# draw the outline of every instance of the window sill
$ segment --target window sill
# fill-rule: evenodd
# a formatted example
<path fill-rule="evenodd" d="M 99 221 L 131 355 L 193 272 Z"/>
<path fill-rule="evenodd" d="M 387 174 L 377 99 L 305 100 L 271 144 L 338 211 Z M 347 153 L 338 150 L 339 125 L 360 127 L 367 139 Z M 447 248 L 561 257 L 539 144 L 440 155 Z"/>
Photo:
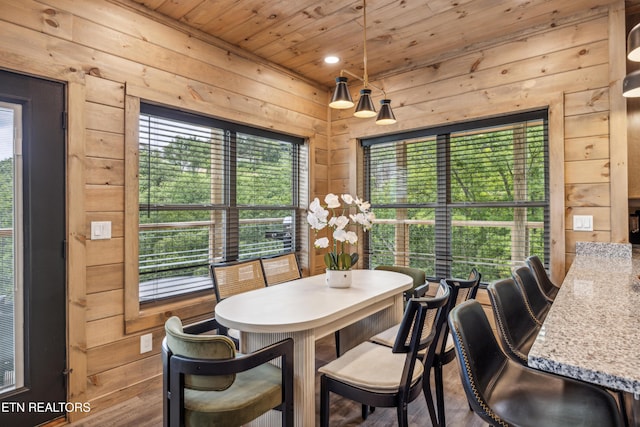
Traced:
<path fill-rule="evenodd" d="M 173 316 L 177 316 L 182 319 L 197 320 L 213 317 L 216 300 L 215 295 L 208 293 L 208 294 L 196 297 L 169 302 L 145 305 L 139 312 L 137 318 L 125 320 L 125 333 L 130 334 L 157 327 L 163 326 L 167 319 Z"/>

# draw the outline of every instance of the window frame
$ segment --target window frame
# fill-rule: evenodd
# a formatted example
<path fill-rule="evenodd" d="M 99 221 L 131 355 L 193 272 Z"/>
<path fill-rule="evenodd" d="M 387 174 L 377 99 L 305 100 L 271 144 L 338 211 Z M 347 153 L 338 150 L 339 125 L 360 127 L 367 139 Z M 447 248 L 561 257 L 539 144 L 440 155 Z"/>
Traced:
<path fill-rule="evenodd" d="M 146 114 L 152 111 L 171 111 L 177 117 L 202 117 L 210 127 L 222 124 L 228 129 L 257 136 L 277 139 L 299 145 L 296 156 L 293 174 L 297 174 L 297 178 L 293 183 L 295 190 L 291 206 L 285 206 L 288 210 L 293 208 L 296 212 L 294 220 L 294 233 L 298 234 L 302 233 L 301 222 L 304 200 L 299 199 L 304 196 L 302 187 L 308 179 L 299 175 L 306 170 L 304 162 L 308 162 L 307 143 L 306 139 L 281 132 L 262 129 L 214 118 L 203 113 L 182 111 L 174 107 L 155 104 L 133 96 L 126 96 L 125 119 L 125 246 L 124 250 L 125 266 L 124 312 L 125 330 L 127 334 L 162 325 L 168 316 L 177 315 L 183 318 L 197 319 L 211 316 L 212 309 L 215 304 L 215 295 L 213 291 L 202 291 L 148 303 L 139 301 L 139 275 L 138 264 L 139 244 L 138 240 L 139 220 L 139 183 L 138 179 L 139 151 L 139 119 L 141 114 Z M 297 253 L 303 250 L 302 246 L 306 240 L 301 234 L 293 246 L 293 252 Z M 284 206 L 250 206 L 249 209 L 284 209 Z"/>
<path fill-rule="evenodd" d="M 545 267 L 550 268 L 553 249 L 551 238 L 554 226 L 551 220 L 552 205 L 556 203 L 550 192 L 557 175 L 552 176 L 551 169 L 555 163 L 551 158 L 552 147 L 556 140 L 552 135 L 552 118 L 556 117 L 551 108 L 547 107 L 526 111 L 455 123 L 360 139 L 362 154 L 364 196 L 370 200 L 374 209 L 376 208 L 376 201 L 371 199 L 371 190 L 369 180 L 370 159 L 366 148 L 379 144 L 423 138 L 432 138 L 435 142 L 437 161 L 435 167 L 438 171 L 436 176 L 437 200 L 423 203 L 400 203 L 377 206 L 387 208 L 434 208 L 435 235 L 441 237 L 436 239 L 434 251 L 435 257 L 434 278 L 447 277 L 451 276 L 453 262 L 452 242 L 450 233 L 453 229 L 451 225 L 451 212 L 457 208 L 491 207 L 524 208 L 532 207 L 544 209 L 544 253 Z M 479 202 L 475 203 L 451 201 L 451 186 L 449 182 L 451 167 L 451 160 L 449 150 L 449 139 L 452 135 L 469 131 L 478 131 L 525 122 L 532 120 L 539 120 L 543 121 L 545 142 L 544 153 L 544 201 Z M 366 267 L 372 267 L 369 236 L 367 235 L 363 243 L 364 261 Z M 448 235 L 447 242 L 442 242 L 442 235 Z M 400 237 L 406 241 L 404 246 L 408 245 L 409 237 Z M 410 262 L 407 255 L 405 261 Z"/>

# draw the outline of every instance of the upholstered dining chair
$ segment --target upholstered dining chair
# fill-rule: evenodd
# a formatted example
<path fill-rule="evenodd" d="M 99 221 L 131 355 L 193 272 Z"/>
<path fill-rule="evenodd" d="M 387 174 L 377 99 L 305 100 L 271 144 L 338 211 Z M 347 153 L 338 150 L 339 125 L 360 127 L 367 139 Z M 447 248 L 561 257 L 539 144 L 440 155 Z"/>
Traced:
<path fill-rule="evenodd" d="M 436 395 L 436 403 L 438 423 L 443 426 L 446 425 L 446 420 L 444 402 L 444 392 L 443 367 L 455 359 L 455 350 L 451 336 L 449 332 L 447 321 L 444 321 L 436 344 L 431 368 L 427 373 L 427 379 L 423 383 L 425 395 L 431 395 L 430 386 L 430 379 L 431 371 L 434 371 L 434 380 Z M 448 285 L 450 288 L 450 293 L 447 310 L 448 311 L 458 304 L 469 299 L 475 299 L 481 280 L 481 275 L 477 269 L 473 267 L 467 279 L 457 279 L 453 278 L 445 279 L 441 279 L 441 283 Z M 370 341 L 387 346 L 393 346 L 393 338 L 397 332 L 398 327 L 397 325 L 370 338 Z M 418 356 L 424 359 L 424 351 Z"/>
<path fill-rule="evenodd" d="M 408 426 L 407 406 L 421 394 L 425 373 L 432 361 L 435 348 L 432 344 L 436 342 L 442 323 L 446 318 L 447 301 L 449 297 L 449 286 L 443 283 L 439 287 L 435 297 L 413 298 L 408 301 L 393 347 L 389 347 L 366 341 L 351 349 L 343 355 L 320 368 L 321 393 L 320 423 L 322 427 L 327 427 L 329 423 L 330 393 L 335 393 L 362 403 L 362 416 L 366 419 L 369 407 L 396 407 L 399 427 Z M 437 424 L 432 396 L 425 396 L 433 424 Z M 426 356 L 422 361 L 417 356 L 418 352 L 427 349 Z"/>
<path fill-rule="evenodd" d="M 528 353 L 536 338 L 541 327 L 541 323 L 536 319 L 528 309 L 522 292 L 512 278 L 492 282 L 487 288 L 498 331 L 498 335 L 508 356 L 524 365 L 528 365 Z"/>
<path fill-rule="evenodd" d="M 553 302 L 559 290 L 559 289 L 551 280 L 542 262 L 538 256 L 533 255 L 527 258 L 525 261 L 527 265 L 532 271 L 536 279 L 539 286 L 542 290 L 545 297 L 549 302 Z"/>
<path fill-rule="evenodd" d="M 301 278 L 301 271 L 295 253 L 288 253 L 268 257 L 264 257 L 260 259 L 263 272 L 267 286 L 279 284 L 284 282 Z"/>
<path fill-rule="evenodd" d="M 163 409 L 164 427 L 219 425 L 224 426 L 242 426 L 272 409 L 281 410 L 282 426 L 293 426 L 293 340 L 289 338 L 249 354 L 236 354 L 234 343 L 227 336 L 202 334 L 219 327 L 214 319 L 184 328 L 180 319 L 174 315 L 165 322 L 166 336 L 162 344 L 163 376 Z M 281 368 L 269 362 L 280 361 Z"/>
<path fill-rule="evenodd" d="M 427 282 L 426 274 L 424 270 L 407 266 L 387 265 L 380 265 L 373 268 L 376 270 L 381 270 L 392 271 L 402 273 L 412 277 L 413 281 L 413 285 L 412 288 L 404 292 L 404 296 L 406 301 L 413 297 L 421 297 L 425 295 L 428 290 L 429 286 Z"/>
<path fill-rule="evenodd" d="M 536 279 L 531 270 L 526 266 L 522 266 L 515 269 L 512 274 L 513 278 L 524 294 L 527 304 L 535 318 L 541 323 L 543 322 L 551 306 L 551 304 L 544 295 L 541 288 L 539 287 Z"/>
<path fill-rule="evenodd" d="M 210 264 L 210 270 L 215 294 L 217 302 L 233 295 L 265 287 L 266 283 L 261 264 L 259 259 L 235 262 L 220 264 Z M 235 342 L 237 348 L 239 341 L 239 332 L 235 330 L 219 325 L 219 332 L 230 337 Z"/>
<path fill-rule="evenodd" d="M 622 417 L 613 396 L 597 386 L 530 368 L 508 357 L 499 346 L 486 316 L 479 302 L 470 300 L 455 307 L 450 313 L 448 320 L 455 345 L 462 383 L 468 400 L 474 412 L 492 426 L 553 427 L 581 426 L 586 427 L 623 427 Z"/>

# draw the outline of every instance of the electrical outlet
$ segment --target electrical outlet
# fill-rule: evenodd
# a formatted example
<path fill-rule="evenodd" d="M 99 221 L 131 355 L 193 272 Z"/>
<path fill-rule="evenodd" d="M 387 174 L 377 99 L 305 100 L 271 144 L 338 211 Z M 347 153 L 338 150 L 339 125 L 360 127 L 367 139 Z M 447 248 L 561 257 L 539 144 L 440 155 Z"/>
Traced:
<path fill-rule="evenodd" d="M 142 354 L 151 351 L 153 346 L 152 339 L 152 334 L 150 333 L 140 336 L 140 353 Z"/>

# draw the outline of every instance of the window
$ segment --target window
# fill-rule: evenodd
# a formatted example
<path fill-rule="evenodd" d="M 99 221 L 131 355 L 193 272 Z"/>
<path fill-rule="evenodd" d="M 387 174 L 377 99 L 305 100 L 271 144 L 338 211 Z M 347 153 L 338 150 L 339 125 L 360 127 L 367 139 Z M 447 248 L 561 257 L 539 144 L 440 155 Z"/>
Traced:
<path fill-rule="evenodd" d="M 301 184 L 301 169 L 306 157 L 302 139 L 142 103 L 139 127 L 139 301 L 146 302 L 211 289 L 212 285 L 208 272 L 208 264 L 253 258 L 295 251 L 298 245 L 296 229 L 301 213 L 299 197 Z"/>
<path fill-rule="evenodd" d="M 532 253 L 549 260 L 549 211 L 547 111 L 545 110 L 364 140 L 364 159 L 365 193 L 376 214 L 376 223 L 365 242 L 365 263 L 370 267 L 382 264 L 408 265 L 424 269 L 428 275 L 438 277 L 465 277 L 474 265 L 487 281 L 511 276 L 511 268 Z"/>

